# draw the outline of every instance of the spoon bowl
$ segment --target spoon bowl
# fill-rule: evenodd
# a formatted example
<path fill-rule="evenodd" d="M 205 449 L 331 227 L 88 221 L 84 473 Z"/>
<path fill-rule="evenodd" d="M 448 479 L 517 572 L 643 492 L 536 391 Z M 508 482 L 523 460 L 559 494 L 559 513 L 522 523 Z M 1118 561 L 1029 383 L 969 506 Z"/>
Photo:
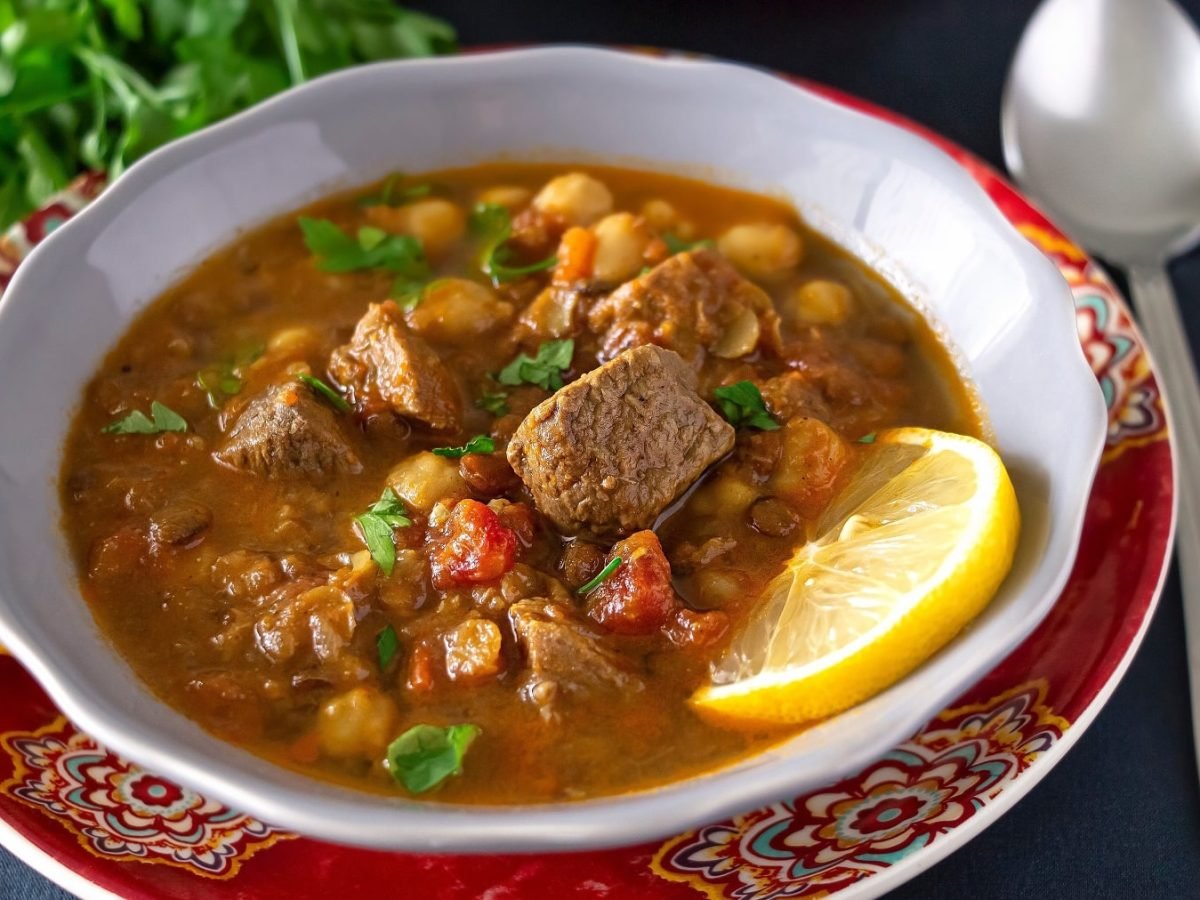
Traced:
<path fill-rule="evenodd" d="M 1157 261 L 1190 248 L 1200 236 L 1200 34 L 1190 20 L 1171 0 L 1049 0 L 1037 10 L 1018 47 L 1005 91 L 1002 115 L 1005 160 L 1013 174 L 1053 212 L 1060 225 L 1103 256 L 1125 263 Z"/>

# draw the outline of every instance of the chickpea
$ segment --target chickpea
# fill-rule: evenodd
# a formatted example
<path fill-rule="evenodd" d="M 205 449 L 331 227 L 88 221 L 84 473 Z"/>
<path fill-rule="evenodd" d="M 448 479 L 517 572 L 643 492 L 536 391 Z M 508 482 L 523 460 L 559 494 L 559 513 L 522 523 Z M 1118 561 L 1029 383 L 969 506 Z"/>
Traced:
<path fill-rule="evenodd" d="M 367 209 L 367 217 L 374 224 L 390 232 L 411 235 L 419 239 L 427 255 L 434 258 L 443 255 L 466 233 L 466 218 L 462 210 L 452 202 L 441 198 L 429 198 L 399 207 L 374 206 Z"/>
<path fill-rule="evenodd" d="M 792 228 L 781 224 L 755 223 L 734 226 L 726 231 L 718 240 L 718 249 L 734 266 L 750 277 L 768 281 L 781 277 L 802 261 L 804 248 L 800 237 Z"/>
<path fill-rule="evenodd" d="M 603 182 L 583 173 L 570 173 L 551 179 L 533 199 L 533 205 L 542 212 L 559 216 L 571 225 L 588 226 L 613 211 L 613 198 L 611 192 Z"/>
<path fill-rule="evenodd" d="M 684 240 L 690 240 L 695 236 L 696 230 L 695 224 L 691 221 L 683 218 L 675 207 L 667 201 L 660 198 L 653 198 L 644 203 L 641 212 L 642 217 L 650 228 L 657 233 L 663 233 L 668 232 Z"/>
<path fill-rule="evenodd" d="M 514 313 L 512 304 L 499 299 L 491 288 L 477 282 L 460 278 L 446 278 L 433 281 L 425 291 L 420 302 L 406 314 L 406 322 L 414 331 L 431 340 L 453 343 L 467 343 L 511 319 Z"/>
<path fill-rule="evenodd" d="M 835 325 L 844 322 L 852 311 L 854 299 L 850 289 L 840 282 L 818 279 L 800 285 L 790 292 L 781 305 L 785 317 L 794 325 Z"/>
<path fill-rule="evenodd" d="M 643 254 L 651 238 L 642 221 L 627 211 L 607 215 L 593 226 L 596 242 L 593 263 L 593 276 L 600 281 L 612 284 L 622 283 L 637 274 L 644 264 Z"/>
<path fill-rule="evenodd" d="M 386 695 L 368 687 L 356 687 L 328 701 L 318 712 L 317 731 L 321 750 L 328 755 L 343 758 L 365 757 L 376 758 L 392 739 L 399 713 L 394 702 Z"/>
<path fill-rule="evenodd" d="M 508 208 L 512 213 L 527 206 L 532 196 L 532 191 L 523 187 L 507 185 L 496 185 L 480 192 L 477 196 L 477 202 L 500 205 Z"/>
<path fill-rule="evenodd" d="M 282 356 L 301 356 L 314 349 L 319 342 L 318 337 L 313 329 L 303 326 L 296 326 L 282 329 L 274 333 L 268 341 L 268 349 L 270 353 Z"/>
<path fill-rule="evenodd" d="M 468 487 L 460 474 L 458 464 L 454 461 L 423 450 L 403 460 L 392 469 L 388 476 L 388 483 L 402 500 L 411 507 L 428 513 L 438 501 L 448 498 L 462 498 L 469 494 Z"/>

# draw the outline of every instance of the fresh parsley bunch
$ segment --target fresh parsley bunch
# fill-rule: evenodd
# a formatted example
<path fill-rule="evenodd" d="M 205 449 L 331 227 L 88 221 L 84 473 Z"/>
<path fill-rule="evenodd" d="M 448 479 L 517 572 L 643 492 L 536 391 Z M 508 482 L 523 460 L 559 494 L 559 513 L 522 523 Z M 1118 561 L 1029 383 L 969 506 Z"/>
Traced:
<path fill-rule="evenodd" d="M 82 169 L 106 170 L 114 178 L 132 161 L 164 143 L 241 110 L 289 86 L 324 73 L 361 62 L 444 53 L 455 49 L 455 31 L 442 20 L 394 5 L 390 0 L 0 0 L 0 231 L 66 185 Z"/>

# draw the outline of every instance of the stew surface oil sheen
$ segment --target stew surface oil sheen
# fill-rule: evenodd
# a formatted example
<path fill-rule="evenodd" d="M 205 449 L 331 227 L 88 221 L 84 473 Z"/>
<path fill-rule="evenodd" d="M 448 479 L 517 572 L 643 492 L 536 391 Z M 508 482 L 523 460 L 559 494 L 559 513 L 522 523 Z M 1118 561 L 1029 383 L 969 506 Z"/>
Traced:
<path fill-rule="evenodd" d="M 206 261 L 142 312 L 89 384 L 66 446 L 61 478 L 63 517 L 85 596 L 103 632 L 155 693 L 215 734 L 294 769 L 365 789 L 452 802 L 503 804 L 576 799 L 652 787 L 733 762 L 791 734 L 729 730 L 704 722 L 685 703 L 761 591 L 803 541 L 875 429 L 918 425 L 980 436 L 981 424 L 969 394 L 927 325 L 874 273 L 804 225 L 779 201 L 668 175 L 602 167 L 504 163 L 393 179 L 322 201 L 249 232 Z M 602 391 L 572 391 L 572 383 L 601 364 L 626 364 L 637 386 L 661 377 L 697 405 L 720 455 L 692 484 L 668 471 L 666 491 L 687 491 L 660 514 L 578 481 L 578 509 L 552 512 L 537 461 L 604 439 L 579 430 Z M 523 464 L 505 454 L 528 413 L 561 388 L 561 417 L 540 431 L 522 431 Z M 636 468 L 656 437 L 602 449 Z M 679 353 L 656 356 L 624 352 L 648 343 Z M 731 452 L 721 452 L 728 427 L 708 413 L 737 425 Z M 396 738 L 418 725 L 436 726 L 395 747 Z"/>

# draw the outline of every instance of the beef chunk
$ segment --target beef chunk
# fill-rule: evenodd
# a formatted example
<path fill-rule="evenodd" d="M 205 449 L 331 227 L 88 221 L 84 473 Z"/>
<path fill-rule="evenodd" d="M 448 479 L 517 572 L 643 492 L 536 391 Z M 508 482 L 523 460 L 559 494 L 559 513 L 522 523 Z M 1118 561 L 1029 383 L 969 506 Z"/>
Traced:
<path fill-rule="evenodd" d="M 600 637 L 589 630 L 565 605 L 544 599 L 526 599 L 513 604 L 509 609 L 508 616 L 518 643 L 522 649 L 530 674 L 524 690 L 527 697 L 547 711 L 560 692 L 589 692 L 599 690 L 642 690 L 642 680 L 625 666 L 619 654 L 605 646 Z"/>
<path fill-rule="evenodd" d="M 198 543 L 200 536 L 212 522 L 212 511 L 205 505 L 194 500 L 182 499 L 170 503 L 159 509 L 150 517 L 149 534 L 151 541 L 156 544 L 167 544 L 179 546 L 188 546 Z"/>
<path fill-rule="evenodd" d="M 223 445 L 213 453 L 217 460 L 233 468 L 272 478 L 300 475 L 316 476 L 334 473 L 357 473 L 362 466 L 341 432 L 332 411 L 299 383 L 286 383 L 271 387 L 249 402 L 235 423 Z"/>
<path fill-rule="evenodd" d="M 696 376 L 677 354 L 652 345 L 633 349 L 585 375 L 533 409 L 519 427 L 508 446 L 508 459 L 531 493 L 538 508 L 565 531 L 589 530 L 600 535 L 620 535 L 651 527 L 659 513 L 678 497 L 709 465 L 732 449 L 735 431 L 696 393 Z"/>
<path fill-rule="evenodd" d="M 459 429 L 462 412 L 462 400 L 454 378 L 435 352 L 409 330 L 397 305 L 391 301 L 372 305 L 357 325 L 349 343 L 335 350 L 330 359 L 330 371 L 334 378 L 349 390 L 359 412 L 368 417 L 389 410 L 398 415 L 420 422 L 437 431 L 455 431 Z"/>
<path fill-rule="evenodd" d="M 750 353 L 761 341 L 775 347 L 778 342 L 778 317 L 766 292 L 745 279 L 714 250 L 700 249 L 674 255 L 643 275 L 628 282 L 592 307 L 588 315 L 588 327 L 602 339 L 601 360 L 612 359 L 626 349 L 651 343 L 673 350 L 690 363 L 698 366 L 706 349 L 729 359 Z"/>

